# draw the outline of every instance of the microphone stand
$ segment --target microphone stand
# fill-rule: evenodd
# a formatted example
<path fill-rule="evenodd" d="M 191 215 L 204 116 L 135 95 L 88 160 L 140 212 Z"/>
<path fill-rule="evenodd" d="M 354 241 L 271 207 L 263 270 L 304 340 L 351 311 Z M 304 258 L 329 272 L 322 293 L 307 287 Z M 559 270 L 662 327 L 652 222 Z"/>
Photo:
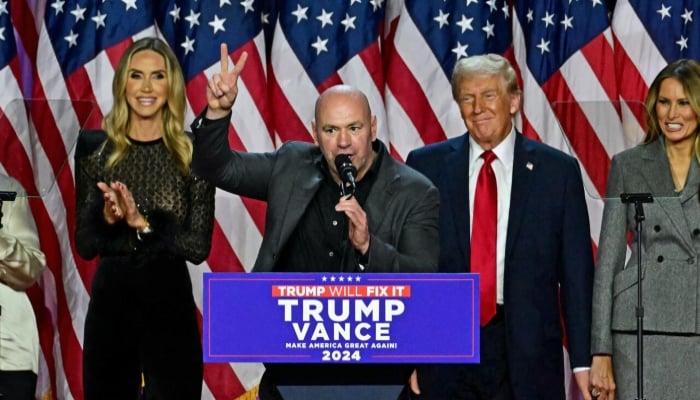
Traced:
<path fill-rule="evenodd" d="M 622 193 L 620 197 L 623 204 L 634 204 L 635 208 L 635 215 L 636 229 L 638 233 L 637 246 L 637 267 L 638 271 L 637 278 L 637 283 L 638 295 L 636 312 L 637 324 L 637 400 L 644 400 L 643 389 L 643 328 L 644 310 L 642 300 L 642 237 L 643 233 L 642 228 L 644 218 L 643 203 L 653 203 L 653 198 L 651 193 Z"/>
<path fill-rule="evenodd" d="M 3 201 L 14 201 L 16 197 L 17 193 L 18 192 L 10 191 L 0 191 L 0 230 L 3 227 L 2 222 L 3 213 L 2 212 Z M 4 398 L 4 394 L 0 392 L 0 398 Z M 2 313 L 2 308 L 0 306 L 0 317 Z"/>

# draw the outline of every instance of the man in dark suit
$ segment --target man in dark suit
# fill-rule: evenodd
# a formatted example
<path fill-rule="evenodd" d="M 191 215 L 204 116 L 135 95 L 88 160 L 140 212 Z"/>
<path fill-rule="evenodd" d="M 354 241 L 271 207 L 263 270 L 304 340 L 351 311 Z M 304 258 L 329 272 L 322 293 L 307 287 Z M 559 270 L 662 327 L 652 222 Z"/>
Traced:
<path fill-rule="evenodd" d="M 277 151 L 268 153 L 243 153 L 229 150 L 228 129 L 231 108 L 237 92 L 236 82 L 246 60 L 245 53 L 231 72 L 228 68 L 226 47 L 222 44 L 221 69 L 209 82 L 207 110 L 191 125 L 195 136 L 192 166 L 195 172 L 224 190 L 244 196 L 267 201 L 266 228 L 253 272 L 433 272 L 437 270 L 439 247 L 438 230 L 439 192 L 425 177 L 393 159 L 382 142 L 376 138 L 376 118 L 372 116 L 366 96 L 356 89 L 343 85 L 334 86 L 323 92 L 317 100 L 312 131 L 315 144 L 289 141 Z M 268 364 L 260 384 L 260 399 L 281 399 L 276 387 L 280 384 L 313 384 L 336 385 L 406 382 L 411 371 L 404 366 L 368 365 L 296 365 Z M 340 195 L 341 178 L 334 161 L 338 155 L 347 155 L 357 171 L 355 194 Z"/>
<path fill-rule="evenodd" d="M 465 135 L 413 151 L 408 155 L 407 164 L 429 177 L 441 192 L 439 272 L 474 272 L 474 266 L 470 266 L 470 245 L 483 231 L 472 230 L 477 177 L 484 162 L 481 153 L 490 149 L 497 156 L 491 164 L 497 181 L 497 211 L 495 257 L 496 313 L 481 329 L 481 363 L 470 365 L 420 365 L 411 378 L 410 386 L 417 398 L 440 399 L 563 399 L 565 395 L 562 320 L 566 329 L 571 362 L 579 388 L 588 400 L 588 372 L 590 364 L 590 331 L 593 261 L 588 218 L 580 169 L 575 159 L 555 149 L 524 137 L 513 125 L 512 118 L 519 110 L 521 97 L 514 70 L 505 58 L 495 55 L 481 55 L 458 60 L 452 78 L 453 94 L 467 128 Z"/>

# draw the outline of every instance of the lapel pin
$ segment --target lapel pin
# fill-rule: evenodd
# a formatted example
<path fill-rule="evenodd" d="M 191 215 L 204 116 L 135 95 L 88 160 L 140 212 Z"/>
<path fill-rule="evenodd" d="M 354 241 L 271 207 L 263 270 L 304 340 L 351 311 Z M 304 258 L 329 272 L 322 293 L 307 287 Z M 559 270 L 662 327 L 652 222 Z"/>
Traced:
<path fill-rule="evenodd" d="M 527 162 L 526 164 L 526 168 L 531 171 L 532 171 L 534 166 L 533 165 L 531 162 Z"/>

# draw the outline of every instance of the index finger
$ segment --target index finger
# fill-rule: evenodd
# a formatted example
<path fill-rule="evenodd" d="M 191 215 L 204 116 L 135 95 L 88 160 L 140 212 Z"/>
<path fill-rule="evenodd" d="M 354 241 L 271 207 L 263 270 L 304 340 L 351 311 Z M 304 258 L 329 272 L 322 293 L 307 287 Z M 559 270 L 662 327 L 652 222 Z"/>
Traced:
<path fill-rule="evenodd" d="M 221 72 L 228 72 L 228 54 L 227 45 L 223 42 L 220 47 L 220 64 Z"/>

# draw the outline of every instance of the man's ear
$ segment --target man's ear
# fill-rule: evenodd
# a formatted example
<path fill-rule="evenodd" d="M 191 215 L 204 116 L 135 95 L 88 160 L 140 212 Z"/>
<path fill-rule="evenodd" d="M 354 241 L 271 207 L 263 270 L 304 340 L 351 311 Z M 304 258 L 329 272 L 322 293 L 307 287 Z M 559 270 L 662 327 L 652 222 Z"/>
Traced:
<path fill-rule="evenodd" d="M 312 120 L 311 123 L 312 132 L 312 136 L 314 143 L 314 144 L 318 145 L 317 135 L 316 128 L 316 124 L 315 120 Z"/>

